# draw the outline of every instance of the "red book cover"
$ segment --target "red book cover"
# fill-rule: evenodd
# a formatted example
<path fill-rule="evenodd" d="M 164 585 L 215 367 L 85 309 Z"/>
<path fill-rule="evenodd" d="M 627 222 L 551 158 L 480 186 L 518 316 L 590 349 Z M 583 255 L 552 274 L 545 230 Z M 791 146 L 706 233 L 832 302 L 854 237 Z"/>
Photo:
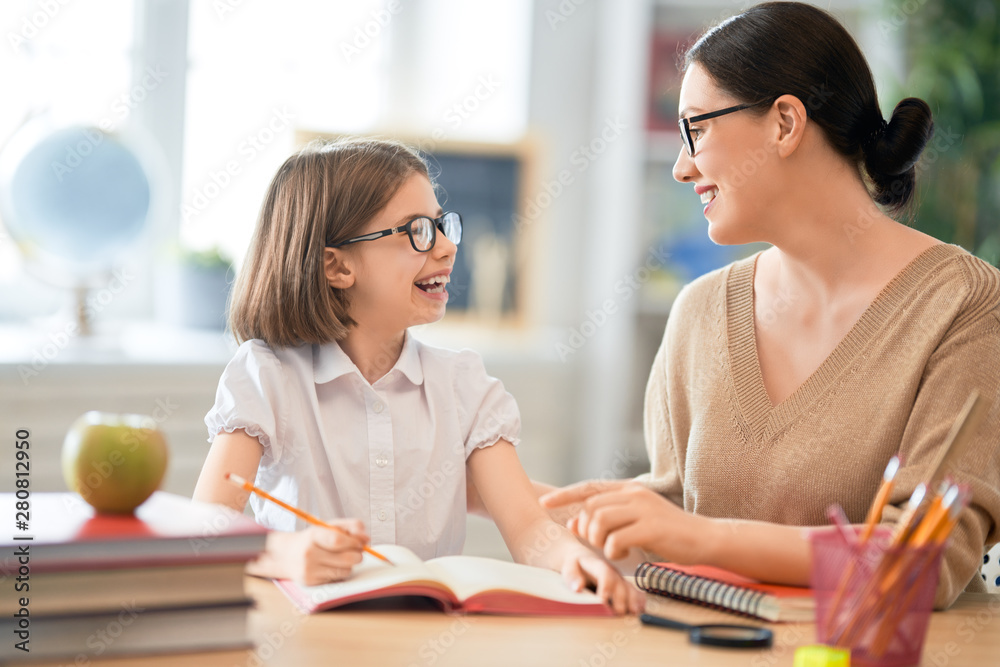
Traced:
<path fill-rule="evenodd" d="M 807 598 L 812 596 L 811 588 L 762 583 L 758 581 L 724 569 L 706 565 L 680 565 L 673 563 L 655 563 L 661 567 L 665 567 L 691 575 L 713 580 L 762 592 L 778 597 L 800 597 Z"/>
<path fill-rule="evenodd" d="M 15 549 L 26 546 L 30 554 L 30 566 L 33 571 L 52 571 L 198 563 L 251 560 L 263 550 L 267 530 L 245 515 L 227 508 L 164 492 L 156 492 L 131 515 L 98 514 L 75 493 L 31 493 L 28 528 L 2 537 L 6 554 L 13 554 Z M 14 519 L 17 498 L 11 493 L 0 494 L 0 515 Z M 17 558 L 8 557 L 0 560 L 0 572 L 7 574 L 16 573 L 18 566 Z"/>

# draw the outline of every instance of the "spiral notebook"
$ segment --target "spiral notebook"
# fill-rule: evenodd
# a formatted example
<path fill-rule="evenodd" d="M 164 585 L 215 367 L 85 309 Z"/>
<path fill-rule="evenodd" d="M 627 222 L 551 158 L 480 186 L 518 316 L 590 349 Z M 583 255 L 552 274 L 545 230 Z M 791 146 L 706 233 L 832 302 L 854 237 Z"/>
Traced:
<path fill-rule="evenodd" d="M 811 589 L 780 585 L 764 584 L 723 569 L 702 565 L 679 565 L 672 563 L 654 563 L 646 562 L 638 566 L 635 575 L 637 585 L 645 591 L 775 622 L 812 622 L 815 617 L 815 603 Z"/>

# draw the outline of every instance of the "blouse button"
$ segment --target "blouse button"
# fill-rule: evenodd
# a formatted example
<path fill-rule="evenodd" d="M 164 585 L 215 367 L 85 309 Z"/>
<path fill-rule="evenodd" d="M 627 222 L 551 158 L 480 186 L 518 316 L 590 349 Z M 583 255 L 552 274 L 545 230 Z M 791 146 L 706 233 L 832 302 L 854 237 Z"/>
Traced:
<path fill-rule="evenodd" d="M 379 414 L 384 411 L 385 405 L 380 401 L 376 401 L 373 405 L 373 409 L 375 413 Z"/>
<path fill-rule="evenodd" d="M 378 518 L 383 521 L 387 519 L 387 514 L 385 510 L 380 510 L 378 513 Z"/>
<path fill-rule="evenodd" d="M 376 465 L 379 467 L 385 467 L 388 462 L 388 458 L 383 454 L 379 454 L 375 460 Z"/>

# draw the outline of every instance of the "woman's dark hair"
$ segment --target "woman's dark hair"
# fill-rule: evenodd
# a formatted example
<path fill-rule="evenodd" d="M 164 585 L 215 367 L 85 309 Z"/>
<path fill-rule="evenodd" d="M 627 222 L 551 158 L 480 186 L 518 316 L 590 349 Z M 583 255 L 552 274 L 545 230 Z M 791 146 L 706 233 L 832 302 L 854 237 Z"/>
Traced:
<path fill-rule="evenodd" d="M 906 210 L 913 196 L 916 172 L 915 164 L 934 131 L 930 108 L 923 100 L 913 97 L 902 100 L 895 108 L 887 124 L 882 116 L 871 71 L 856 41 L 831 14 L 813 6 L 796 2 L 770 2 L 760 4 L 709 29 L 684 55 L 683 70 L 695 63 L 702 65 L 723 91 L 743 103 L 772 102 L 785 93 L 798 97 L 806 107 L 808 117 L 820 127 L 835 150 L 864 169 L 873 199 L 893 214 Z"/>

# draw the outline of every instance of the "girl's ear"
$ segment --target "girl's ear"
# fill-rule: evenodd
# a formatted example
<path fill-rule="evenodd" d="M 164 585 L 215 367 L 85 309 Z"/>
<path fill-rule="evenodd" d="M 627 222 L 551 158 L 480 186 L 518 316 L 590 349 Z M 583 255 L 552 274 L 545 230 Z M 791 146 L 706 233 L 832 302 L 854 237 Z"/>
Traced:
<path fill-rule="evenodd" d="M 351 259 L 343 251 L 333 248 L 326 248 L 324 251 L 324 269 L 328 284 L 332 287 L 340 289 L 346 289 L 354 285 L 356 274 Z"/>
<path fill-rule="evenodd" d="M 798 97 L 788 94 L 780 96 L 773 105 L 778 110 L 779 128 L 776 148 L 780 157 L 786 157 L 795 151 L 802 139 L 805 131 L 807 116 L 806 108 Z"/>

